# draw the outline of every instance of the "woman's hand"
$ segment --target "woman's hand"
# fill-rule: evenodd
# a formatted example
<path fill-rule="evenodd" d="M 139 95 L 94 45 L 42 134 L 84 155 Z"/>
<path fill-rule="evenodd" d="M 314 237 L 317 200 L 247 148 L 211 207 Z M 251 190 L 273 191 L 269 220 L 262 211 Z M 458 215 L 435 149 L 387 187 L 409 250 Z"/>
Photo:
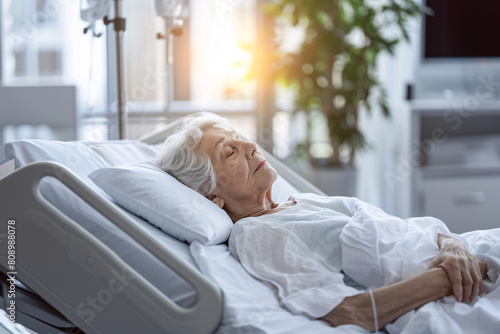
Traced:
<path fill-rule="evenodd" d="M 327 322 L 334 327 L 347 324 L 353 324 L 365 328 L 371 332 L 383 328 L 388 324 L 393 322 L 402 315 L 427 303 L 442 298 L 451 294 L 451 285 L 447 274 L 443 268 L 432 268 L 417 276 L 386 286 L 375 289 L 372 292 L 376 306 L 378 323 L 379 328 L 375 328 L 373 308 L 371 298 L 368 291 L 354 296 L 347 297 L 330 312 L 320 319 Z"/>
<path fill-rule="evenodd" d="M 442 267 L 446 272 L 450 281 L 455 299 L 460 302 L 472 302 L 476 296 L 482 294 L 482 281 L 486 276 L 487 268 L 485 263 L 471 254 L 466 245 L 459 241 L 451 237 L 442 234 L 438 234 L 438 244 L 440 248 L 440 252 L 432 262 L 429 268 Z"/>

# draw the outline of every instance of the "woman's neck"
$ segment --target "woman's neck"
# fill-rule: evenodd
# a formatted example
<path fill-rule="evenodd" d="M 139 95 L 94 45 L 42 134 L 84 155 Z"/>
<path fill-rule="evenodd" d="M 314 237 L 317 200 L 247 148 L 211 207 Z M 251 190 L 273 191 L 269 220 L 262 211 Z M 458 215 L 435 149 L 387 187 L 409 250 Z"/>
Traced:
<path fill-rule="evenodd" d="M 257 205 L 245 207 L 240 205 L 238 206 L 239 210 L 234 212 L 229 206 L 224 206 L 225 211 L 226 211 L 234 223 L 239 220 L 243 218 L 252 217 L 256 217 L 275 213 L 295 204 L 297 203 L 293 200 L 292 200 L 279 204 L 273 201 L 271 197 L 266 196 L 265 200 Z"/>
<path fill-rule="evenodd" d="M 262 202 L 244 204 L 240 202 L 236 209 L 229 204 L 224 205 L 223 209 L 228 213 L 233 222 L 235 222 L 243 218 L 250 217 L 256 217 L 267 214 L 274 213 L 278 205 L 270 198 L 266 196 Z"/>

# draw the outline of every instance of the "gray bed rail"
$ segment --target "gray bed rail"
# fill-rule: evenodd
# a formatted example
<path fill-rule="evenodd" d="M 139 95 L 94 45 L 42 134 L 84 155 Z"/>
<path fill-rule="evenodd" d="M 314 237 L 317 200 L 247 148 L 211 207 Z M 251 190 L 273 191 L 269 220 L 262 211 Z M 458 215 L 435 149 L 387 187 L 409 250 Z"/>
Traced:
<path fill-rule="evenodd" d="M 211 333 L 217 328 L 222 316 L 222 292 L 198 272 L 184 263 L 124 214 L 100 197 L 62 165 L 46 162 L 26 165 L 0 180 L 0 222 L 3 227 L 0 236 L 0 264 L 20 280 L 30 287 L 86 333 Z M 190 310 L 179 307 L 121 259 L 103 243 L 75 222 L 64 215 L 40 195 L 39 186 L 41 179 L 48 176 L 56 178 L 77 195 L 129 235 L 192 285 L 198 294 L 198 301 Z M 10 234 L 15 236 L 15 265 L 9 268 L 7 249 L 7 240 L 13 240 Z"/>

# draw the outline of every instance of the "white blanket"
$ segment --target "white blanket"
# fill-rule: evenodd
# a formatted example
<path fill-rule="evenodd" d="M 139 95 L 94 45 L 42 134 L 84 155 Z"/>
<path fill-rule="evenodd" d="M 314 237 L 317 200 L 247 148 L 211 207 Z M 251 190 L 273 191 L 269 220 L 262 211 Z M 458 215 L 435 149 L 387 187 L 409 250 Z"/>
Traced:
<path fill-rule="evenodd" d="M 405 220 L 388 215 L 381 210 L 366 203 L 361 203 L 355 213 L 344 228 L 340 236 L 342 251 L 342 267 L 345 273 L 361 284 L 368 287 L 379 287 L 414 276 L 426 270 L 439 251 L 436 238 L 438 232 L 452 236 L 444 223 L 437 219 L 430 217 L 413 218 Z M 488 278 L 484 284 L 484 293 L 476 298 L 471 304 L 455 302 L 453 295 L 428 304 L 399 318 L 394 324 L 388 325 L 386 329 L 391 333 L 498 333 L 500 326 L 500 282 L 499 278 L 500 258 L 500 228 L 491 230 L 471 232 L 454 237 L 466 242 L 471 252 L 488 264 Z"/>

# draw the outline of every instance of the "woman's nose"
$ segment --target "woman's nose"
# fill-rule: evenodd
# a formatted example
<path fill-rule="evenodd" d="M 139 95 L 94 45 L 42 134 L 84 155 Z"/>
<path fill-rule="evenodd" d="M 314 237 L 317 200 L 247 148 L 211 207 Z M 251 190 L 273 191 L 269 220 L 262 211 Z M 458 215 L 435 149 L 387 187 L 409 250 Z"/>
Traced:
<path fill-rule="evenodd" d="M 249 159 L 253 158 L 257 150 L 257 147 L 255 143 L 249 142 L 244 142 L 245 148 L 245 153 L 247 157 L 247 159 Z"/>

